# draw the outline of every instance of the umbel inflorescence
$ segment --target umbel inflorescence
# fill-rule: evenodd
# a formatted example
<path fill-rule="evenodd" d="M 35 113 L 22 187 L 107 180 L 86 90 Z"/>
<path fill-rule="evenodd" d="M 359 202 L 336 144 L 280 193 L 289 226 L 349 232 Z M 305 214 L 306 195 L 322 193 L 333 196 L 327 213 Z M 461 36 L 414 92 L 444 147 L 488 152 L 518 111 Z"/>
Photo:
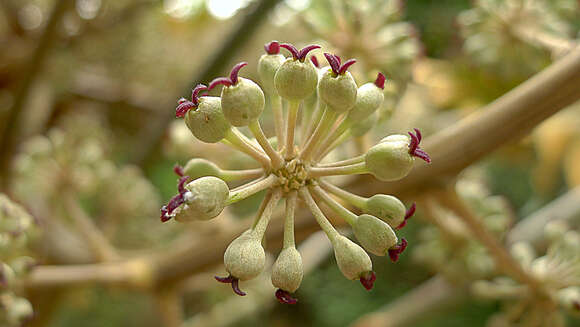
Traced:
<path fill-rule="evenodd" d="M 429 157 L 419 146 L 422 134 L 417 130 L 406 135 L 390 135 L 358 157 L 331 163 L 320 163 L 330 151 L 351 138 L 365 134 L 375 122 L 373 114 L 383 102 L 384 75 L 380 72 L 375 81 L 358 87 L 348 69 L 356 60 L 350 59 L 342 63 L 338 56 L 325 53 L 329 66 L 320 68 L 315 57 L 306 58 L 309 52 L 320 47 L 313 44 L 300 50 L 289 44 L 273 41 L 265 45 L 266 52 L 257 63 L 262 87 L 253 81 L 239 76 L 239 72 L 247 63 L 243 62 L 234 66 L 229 77 L 216 78 L 207 86 L 200 84 L 193 89 L 191 100 L 180 99 L 175 116 L 184 118 L 187 126 L 199 140 L 209 143 L 222 142 L 254 158 L 262 168 L 243 170 L 223 170 L 213 163 L 199 158 L 192 159 L 183 167 L 176 166 L 175 171 L 180 177 L 177 194 L 161 210 L 161 221 L 173 219 L 182 222 L 208 220 L 218 216 L 225 207 L 263 190 L 267 191 L 252 226 L 229 245 L 224 254 L 224 263 L 229 276 L 216 278 L 219 282 L 230 283 L 235 293 L 245 295 L 239 288 L 239 282 L 255 278 L 263 271 L 266 260 L 262 240 L 275 208 L 283 197 L 285 204 L 285 215 L 283 247 L 272 268 L 271 282 L 277 289 L 276 296 L 281 303 L 297 303 L 291 294 L 297 290 L 303 278 L 302 260 L 294 241 L 294 216 L 300 201 L 308 208 L 332 244 L 339 269 L 348 279 L 358 280 L 370 291 L 376 278 L 368 252 L 380 256 L 388 255 L 395 262 L 408 245 L 405 239 L 398 240 L 394 230 L 402 228 L 415 210 L 414 204 L 407 210 L 401 201 L 390 195 L 377 194 L 369 198 L 358 196 L 329 183 L 325 177 L 334 175 L 371 174 L 381 181 L 393 181 L 406 177 L 417 157 L 430 163 Z M 360 246 L 338 232 L 319 208 L 320 202 L 332 209 L 332 214 L 343 219 L 351 225 Z M 277 138 L 271 140 L 266 137 L 259 121 L 267 99 L 271 104 Z M 223 86 L 220 97 L 203 95 L 218 86 Z M 253 180 L 231 190 L 227 182 Z M 245 136 L 237 127 L 248 127 L 256 141 Z M 354 214 L 340 203 L 345 202 L 360 210 L 361 215 Z M 287 58 L 280 53 L 280 47 L 288 50 L 292 56 Z M 297 129 L 298 113 L 302 113 L 302 125 Z M 299 143 L 296 134 L 302 134 Z"/>

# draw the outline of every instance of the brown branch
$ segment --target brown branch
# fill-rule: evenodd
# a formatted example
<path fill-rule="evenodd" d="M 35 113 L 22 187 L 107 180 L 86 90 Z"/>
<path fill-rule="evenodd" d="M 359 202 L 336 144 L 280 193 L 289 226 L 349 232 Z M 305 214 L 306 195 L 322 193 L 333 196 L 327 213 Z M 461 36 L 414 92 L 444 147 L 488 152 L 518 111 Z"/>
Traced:
<path fill-rule="evenodd" d="M 506 143 L 517 140 L 546 118 L 580 98 L 580 49 L 576 48 L 572 53 L 484 108 L 478 113 L 425 140 L 425 148 L 434 159 L 430 166 L 420 164 L 402 181 L 389 184 L 378 182 L 370 178 L 359 178 L 349 186 L 365 195 L 380 192 L 386 192 L 405 195 L 440 187 L 464 168 Z M 195 241 L 190 245 L 143 259 L 152 265 L 152 284 L 172 283 L 221 262 L 226 245 L 242 231 L 244 226 L 238 226 L 236 230 L 229 230 L 226 235 L 213 238 L 209 247 L 204 240 Z M 297 238 L 318 229 L 314 219 L 297 219 L 296 229 Z M 268 232 L 268 239 L 273 241 L 282 239 L 282 224 L 278 220 L 273 222 Z M 31 282 L 37 285 L 51 282 L 44 279 L 43 267 L 39 267 L 32 275 Z M 303 211 L 297 215 L 303 217 L 309 214 Z M 67 283 L 72 285 L 79 280 L 74 280 Z M 64 271 L 70 267 L 59 267 Z"/>
<path fill-rule="evenodd" d="M 22 77 L 22 81 L 16 94 L 14 103 L 4 124 L 3 128 L 2 136 L 0 140 L 0 170 L 2 187 L 7 189 L 10 183 L 12 163 L 13 156 L 18 146 L 19 138 L 19 133 L 22 127 L 22 123 L 21 119 L 25 116 L 26 106 L 29 96 L 31 90 L 36 77 L 42 70 L 46 58 L 54 42 L 57 38 L 59 24 L 72 0 L 60 0 L 55 3 L 50 17 L 41 37 L 37 47 L 29 63 L 26 67 Z"/>

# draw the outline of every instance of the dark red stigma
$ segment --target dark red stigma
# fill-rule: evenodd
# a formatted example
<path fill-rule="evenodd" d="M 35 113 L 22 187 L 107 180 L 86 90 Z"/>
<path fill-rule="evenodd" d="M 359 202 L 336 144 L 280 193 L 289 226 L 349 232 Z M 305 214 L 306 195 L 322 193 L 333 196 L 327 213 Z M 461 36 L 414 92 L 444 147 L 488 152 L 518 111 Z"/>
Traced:
<path fill-rule="evenodd" d="M 375 81 L 374 84 L 381 89 L 384 89 L 385 84 L 386 80 L 386 78 L 384 74 L 380 72 L 379 72 Z"/>
<path fill-rule="evenodd" d="M 182 167 L 177 164 L 174 168 L 174 172 L 179 176 L 180 176 L 178 184 L 178 194 L 171 198 L 167 205 L 163 206 L 161 209 L 161 213 L 160 218 L 161 222 L 169 221 L 172 217 L 171 215 L 175 209 L 185 202 L 184 194 L 188 191 L 185 188 L 185 184 L 188 180 L 190 176 L 184 176 L 184 172 Z"/>
<path fill-rule="evenodd" d="M 184 117 L 189 110 L 193 108 L 197 108 L 199 104 L 199 97 L 201 93 L 207 91 L 208 89 L 205 85 L 199 84 L 192 90 L 191 101 L 189 101 L 184 98 L 178 99 L 178 105 L 176 109 L 176 117 L 179 118 Z"/>
<path fill-rule="evenodd" d="M 402 238 L 401 243 L 394 246 L 389 249 L 388 252 L 390 258 L 392 262 L 397 262 L 399 258 L 400 254 L 402 254 L 406 248 L 408 244 L 408 243 L 405 238 Z"/>
<path fill-rule="evenodd" d="M 239 279 L 229 275 L 228 277 L 224 277 L 214 276 L 214 277 L 218 282 L 225 283 L 230 283 L 233 291 L 238 295 L 243 296 L 247 294 L 239 289 Z"/>
<path fill-rule="evenodd" d="M 369 291 L 373 288 L 375 280 L 376 280 L 376 274 L 372 271 L 368 272 L 367 272 L 362 275 L 359 280 L 365 289 Z"/>
<path fill-rule="evenodd" d="M 299 301 L 297 299 L 292 297 L 290 293 L 281 289 L 278 289 L 275 293 L 275 295 L 279 302 L 283 304 L 295 304 Z"/>
<path fill-rule="evenodd" d="M 341 60 L 339 56 L 337 55 L 332 54 L 328 53 L 324 53 L 325 58 L 326 58 L 330 65 L 332 70 L 335 75 L 341 75 L 345 73 L 349 67 L 355 63 L 356 63 L 356 59 L 351 59 L 347 60 L 344 64 L 341 64 Z"/>
<path fill-rule="evenodd" d="M 396 227 L 397 230 L 399 230 L 406 226 L 407 222 L 407 220 L 411 218 L 414 214 L 416 210 L 416 205 L 417 204 L 413 203 L 412 204 L 406 211 L 403 222 Z"/>
<path fill-rule="evenodd" d="M 318 45 L 309 45 L 300 50 L 299 50 L 293 45 L 289 43 L 284 43 L 279 46 L 289 51 L 292 55 L 294 60 L 298 60 L 303 63 L 305 59 L 307 54 L 312 50 L 320 48 L 320 46 Z"/>
<path fill-rule="evenodd" d="M 242 68 L 248 64 L 247 62 L 240 62 L 233 67 L 230 73 L 229 77 L 218 77 L 211 81 L 208 87 L 208 90 L 212 90 L 214 88 L 219 85 L 229 86 L 236 85 L 238 81 L 238 76 L 239 72 Z"/>
<path fill-rule="evenodd" d="M 409 154 L 413 156 L 417 157 L 423 160 L 428 163 L 432 162 L 428 154 L 419 147 L 422 137 L 421 133 L 418 128 L 414 128 L 414 130 L 416 134 L 411 133 L 413 132 L 408 132 L 409 136 L 411 137 L 411 141 L 409 145 Z"/>
<path fill-rule="evenodd" d="M 264 45 L 264 48 L 267 53 L 268 54 L 272 55 L 277 54 L 280 52 L 280 46 L 279 42 L 274 40 Z"/>

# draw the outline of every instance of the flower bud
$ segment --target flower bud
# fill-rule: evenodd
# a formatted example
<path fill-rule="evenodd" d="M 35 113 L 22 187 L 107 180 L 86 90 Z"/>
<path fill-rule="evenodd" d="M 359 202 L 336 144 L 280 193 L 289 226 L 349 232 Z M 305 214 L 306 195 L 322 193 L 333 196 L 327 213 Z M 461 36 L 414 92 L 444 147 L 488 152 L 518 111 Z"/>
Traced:
<path fill-rule="evenodd" d="M 217 216 L 222 212 L 229 195 L 229 189 L 226 183 L 219 178 L 212 176 L 207 176 L 194 180 L 185 186 L 187 191 L 184 195 L 185 203 L 176 214 L 175 219 L 182 222 L 194 220 L 208 220 Z"/>
<path fill-rule="evenodd" d="M 354 233 L 357 239 L 364 248 L 367 251 L 378 256 L 385 256 L 391 247 L 397 244 L 398 240 L 396 235 L 391 227 L 386 223 L 376 217 L 367 214 L 363 214 L 357 218 L 353 226 Z"/>
<path fill-rule="evenodd" d="M 579 315 L 580 313 L 580 287 L 576 286 L 564 288 L 558 291 L 557 295 L 558 301 L 563 308 L 572 314 Z"/>
<path fill-rule="evenodd" d="M 367 273 L 372 271 L 372 263 L 370 258 L 366 252 L 359 246 L 346 237 L 339 235 L 332 241 L 336 260 L 339 268 L 345 277 L 351 280 L 359 279 Z"/>
<path fill-rule="evenodd" d="M 249 125 L 249 123 L 259 118 L 263 111 L 265 103 L 264 93 L 256 83 L 248 79 L 242 78 L 238 78 L 237 83 L 223 88 L 221 95 L 221 104 L 224 116 L 234 126 L 240 127 Z"/>
<path fill-rule="evenodd" d="M 220 141 L 224 138 L 231 127 L 229 122 L 227 121 L 222 112 L 220 97 L 211 97 L 207 96 L 199 98 L 199 104 L 197 108 L 193 110 L 189 110 L 185 115 L 185 120 L 186 124 L 196 138 L 203 142 L 210 143 L 215 143 Z"/>
<path fill-rule="evenodd" d="M 249 280 L 255 278 L 263 271 L 265 263 L 265 252 L 261 244 L 261 237 L 253 230 L 247 230 L 229 245 L 224 254 L 224 262 L 226 270 L 232 276 L 240 280 Z"/>
<path fill-rule="evenodd" d="M 374 146 L 366 153 L 365 158 L 366 167 L 371 174 L 381 181 L 393 181 L 398 180 L 406 176 L 413 167 L 414 157 L 409 154 L 409 138 L 404 135 L 392 135 L 381 140 L 381 142 Z"/>
<path fill-rule="evenodd" d="M 530 266 L 533 260 L 537 257 L 534 249 L 530 243 L 521 241 L 521 242 L 514 243 L 510 249 L 510 253 L 515 260 L 523 267 L 526 268 Z"/>
<path fill-rule="evenodd" d="M 274 81 L 276 72 L 285 60 L 284 56 L 280 54 L 263 54 L 259 60 L 258 65 L 258 73 L 260 77 L 261 85 L 267 93 L 272 94 L 277 94 Z"/>
<path fill-rule="evenodd" d="M 15 278 L 15 274 L 12 268 L 8 265 L 0 262 L 0 290 L 4 290 L 8 289 L 13 285 Z"/>
<path fill-rule="evenodd" d="M 311 62 L 303 62 L 289 58 L 280 66 L 275 75 L 275 86 L 279 95 L 288 100 L 297 101 L 305 99 L 315 91 L 318 80 L 318 72 Z"/>
<path fill-rule="evenodd" d="M 272 283 L 275 287 L 287 292 L 292 293 L 296 291 L 299 287 L 303 278 L 303 268 L 301 256 L 298 250 L 294 247 L 289 247 L 282 250 L 272 268 L 272 272 L 271 277 Z"/>
<path fill-rule="evenodd" d="M 352 75 L 348 72 L 337 75 L 331 69 L 327 69 L 322 75 L 318 83 L 318 87 L 317 88 L 320 99 L 332 110 L 338 113 L 346 112 L 353 107 L 357 98 L 357 86 Z"/>
<path fill-rule="evenodd" d="M 364 135 L 372 129 L 378 120 L 378 116 L 375 111 L 375 113 L 371 114 L 367 117 L 361 120 L 357 121 L 351 121 L 353 122 L 350 128 L 350 132 L 353 137 L 359 137 Z"/>
<path fill-rule="evenodd" d="M 393 196 L 381 194 L 376 194 L 366 200 L 364 212 L 375 217 L 379 218 L 387 223 L 392 227 L 395 228 L 403 222 L 406 214 L 406 209 L 404 205 L 400 200 Z"/>
<path fill-rule="evenodd" d="M 183 175 L 189 176 L 193 181 L 201 177 L 208 176 L 212 176 L 219 177 L 221 170 L 217 165 L 210 161 L 202 158 L 194 158 L 189 160 L 183 169 Z"/>
<path fill-rule="evenodd" d="M 2 303 L 5 307 L 6 316 L 5 317 L 8 326 L 19 326 L 28 320 L 33 317 L 33 309 L 31 303 L 26 299 L 12 296 L 8 301 L 5 301 L 9 303 Z M 4 320 L 0 318 L 0 321 Z"/>
<path fill-rule="evenodd" d="M 373 113 L 380 107 L 384 100 L 383 90 L 375 85 L 374 83 L 367 83 L 358 88 L 356 95 L 356 101 L 353 107 L 350 111 L 347 118 L 352 122 L 357 122 L 366 118 Z"/>

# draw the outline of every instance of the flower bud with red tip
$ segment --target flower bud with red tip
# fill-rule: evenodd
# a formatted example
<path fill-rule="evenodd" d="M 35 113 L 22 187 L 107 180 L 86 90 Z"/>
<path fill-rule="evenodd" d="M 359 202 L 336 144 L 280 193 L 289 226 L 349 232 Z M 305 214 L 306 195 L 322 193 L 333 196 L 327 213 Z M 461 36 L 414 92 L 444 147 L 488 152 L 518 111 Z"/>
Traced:
<path fill-rule="evenodd" d="M 365 156 L 365 162 L 367 170 L 378 179 L 382 181 L 393 181 L 398 180 L 406 176 L 412 168 L 415 158 L 418 157 L 429 163 L 430 159 L 428 155 L 424 151 L 419 148 L 419 142 L 422 136 L 416 128 L 417 135 L 409 133 L 411 137 L 403 135 L 391 135 L 382 139 L 378 144 L 369 149 Z"/>
<path fill-rule="evenodd" d="M 332 242 L 338 267 L 345 277 L 351 280 L 360 280 L 367 289 L 373 288 L 371 284 L 369 287 L 369 282 L 372 278 L 372 262 L 368 254 L 359 246 L 347 238 L 339 234 Z"/>
<path fill-rule="evenodd" d="M 261 56 L 258 62 L 258 75 L 259 73 L 262 88 L 269 94 L 277 94 L 277 92 L 274 84 L 274 80 L 276 72 L 286 59 L 283 55 L 279 53 L 280 49 L 280 45 L 277 41 L 273 41 L 266 44 L 265 47 L 267 53 Z"/>
<path fill-rule="evenodd" d="M 227 120 L 234 126 L 247 126 L 253 121 L 259 118 L 264 109 L 265 101 L 264 94 L 261 88 L 254 82 L 248 79 L 238 77 L 239 70 L 248 64 L 245 61 L 234 66 L 230 74 L 229 78 L 223 77 L 214 79 L 209 86 L 210 90 L 219 85 L 224 85 L 221 94 L 221 105 L 223 113 Z"/>
<path fill-rule="evenodd" d="M 317 70 L 311 62 L 305 61 L 306 56 L 309 51 L 319 48 L 317 45 L 311 45 L 306 47 L 299 51 L 291 44 L 286 43 L 279 45 L 292 53 L 293 57 L 286 60 L 279 68 L 276 73 L 274 83 L 279 95 L 288 100 L 295 101 L 299 101 L 305 99 L 315 91 L 318 80 L 318 75 Z"/>
<path fill-rule="evenodd" d="M 357 96 L 357 86 L 351 74 L 345 70 L 357 61 L 351 59 L 342 64 L 338 56 L 327 53 L 324 53 L 330 65 L 330 68 L 323 72 L 317 87 L 319 97 L 328 107 L 330 109 L 338 113 L 345 112 L 352 108 L 355 103 Z"/>
<path fill-rule="evenodd" d="M 303 278 L 303 268 L 301 255 L 295 247 L 289 247 L 282 250 L 272 268 L 271 280 L 273 285 L 278 289 L 276 296 L 280 302 L 288 304 L 293 304 L 297 302 L 290 294 L 295 292 L 299 287 Z"/>

